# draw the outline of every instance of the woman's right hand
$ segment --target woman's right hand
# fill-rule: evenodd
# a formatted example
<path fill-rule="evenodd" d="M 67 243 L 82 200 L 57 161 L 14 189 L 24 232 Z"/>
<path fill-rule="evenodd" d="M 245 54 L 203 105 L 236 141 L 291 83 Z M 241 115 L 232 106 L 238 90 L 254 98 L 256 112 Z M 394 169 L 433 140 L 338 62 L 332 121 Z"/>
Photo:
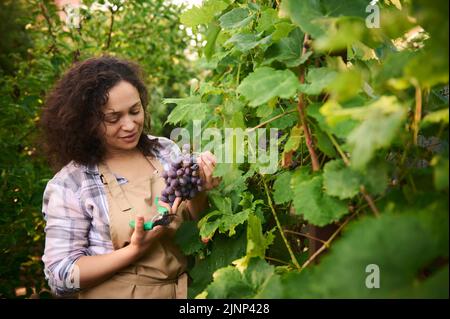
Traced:
<path fill-rule="evenodd" d="M 150 247 L 155 241 L 165 235 L 170 233 L 171 231 L 170 227 L 158 225 L 149 231 L 144 231 L 144 217 L 140 216 L 136 216 L 135 221 L 135 227 L 131 237 L 130 243 L 130 247 L 136 255 L 137 258 L 140 258 Z M 181 198 L 179 197 L 175 199 L 175 200 L 171 208 L 168 204 L 162 203 L 162 205 L 169 209 L 169 214 L 176 213 L 177 209 L 181 202 Z"/>

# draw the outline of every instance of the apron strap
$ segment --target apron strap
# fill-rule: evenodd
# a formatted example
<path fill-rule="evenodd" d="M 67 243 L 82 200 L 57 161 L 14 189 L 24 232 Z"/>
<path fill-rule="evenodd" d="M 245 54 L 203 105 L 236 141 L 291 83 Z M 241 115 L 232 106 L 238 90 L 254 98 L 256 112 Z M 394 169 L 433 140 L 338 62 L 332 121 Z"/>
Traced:
<path fill-rule="evenodd" d="M 101 173 L 100 177 L 104 185 L 106 185 L 112 196 L 122 212 L 126 212 L 131 210 L 132 206 L 127 198 L 125 193 L 114 175 L 105 164 L 101 163 L 99 166 L 100 173 Z"/>
<path fill-rule="evenodd" d="M 111 171 L 108 166 L 103 163 L 99 163 L 100 177 L 103 184 L 107 186 L 111 194 L 112 198 L 114 198 L 119 208 L 123 212 L 131 211 L 133 207 L 127 197 L 124 191 L 114 175 Z M 146 156 L 144 156 L 145 158 L 155 169 L 152 174 L 158 174 L 159 172 L 157 167 L 153 161 Z"/>

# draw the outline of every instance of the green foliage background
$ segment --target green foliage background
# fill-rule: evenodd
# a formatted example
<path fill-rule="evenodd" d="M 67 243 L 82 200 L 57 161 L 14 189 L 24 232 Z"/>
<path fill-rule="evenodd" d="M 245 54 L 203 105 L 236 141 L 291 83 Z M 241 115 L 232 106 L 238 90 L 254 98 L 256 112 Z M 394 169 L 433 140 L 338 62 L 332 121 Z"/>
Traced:
<path fill-rule="evenodd" d="M 259 1 L 205 0 L 203 6 L 183 12 L 181 21 L 203 35 L 207 40 L 200 63 L 210 73 L 191 92 L 191 97 L 166 100 L 177 105 L 168 118 L 170 122 L 191 127 L 191 120 L 202 119 L 202 127 L 253 129 L 257 127 L 281 129 L 279 170 L 273 174 L 259 174 L 260 163 L 220 163 L 215 174 L 224 178 L 219 189 L 210 194 L 212 206 L 196 227 L 188 225 L 178 233 L 180 246 L 192 256 L 190 297 L 202 298 L 448 298 L 448 38 L 448 1 L 396 0 L 377 1 L 381 27 L 369 28 L 365 23 L 373 12 L 366 1 L 289 0 Z M 326 251 L 319 261 L 311 249 L 311 227 L 321 227 L 334 224 L 334 233 L 321 249 Z M 374 263 L 378 267 L 381 280 L 379 289 L 367 289 L 366 280 Z M 249 146 L 236 143 L 235 149 Z"/>
<path fill-rule="evenodd" d="M 36 124 L 45 94 L 55 80 L 73 61 L 105 52 L 134 59 L 144 67 L 153 97 L 151 107 L 153 131 L 167 136 L 172 126 L 183 126 L 192 130 L 192 120 L 202 120 L 202 127 L 251 129 L 257 127 L 281 129 L 279 169 L 273 174 L 259 174 L 260 163 L 220 163 L 214 175 L 223 177 L 221 185 L 209 195 L 211 206 L 200 221 L 182 224 L 176 239 L 184 252 L 191 257 L 189 271 L 192 280 L 189 297 L 207 298 L 448 298 L 448 2 L 417 0 L 379 0 L 380 28 L 367 28 L 367 0 L 255 0 L 205 0 L 203 5 L 181 13 L 174 7 L 168 7 L 161 1 L 116 2 L 106 11 L 94 10 L 91 2 L 85 1 L 80 29 L 63 27 L 50 1 L 2 2 L 3 21 L 16 26 L 1 44 L 0 60 L 1 72 L 0 88 L 1 198 L 0 244 L 2 262 L 0 266 L 0 296 L 14 297 L 14 287 L 25 286 L 38 292 L 44 287 L 40 257 L 43 247 L 43 223 L 40 211 L 42 191 L 51 174 L 36 146 Z M 182 52 L 189 38 L 184 30 L 177 27 L 180 21 L 207 42 L 199 51 L 201 58 L 192 69 Z M 311 252 L 310 228 L 334 225 L 335 233 L 324 245 L 325 254 L 318 259 Z M 373 264 L 380 268 L 381 284 L 379 290 L 366 288 L 367 266 Z M 194 74 L 199 80 L 186 97 L 185 89 Z M 114 16 L 113 33 L 109 31 Z"/>

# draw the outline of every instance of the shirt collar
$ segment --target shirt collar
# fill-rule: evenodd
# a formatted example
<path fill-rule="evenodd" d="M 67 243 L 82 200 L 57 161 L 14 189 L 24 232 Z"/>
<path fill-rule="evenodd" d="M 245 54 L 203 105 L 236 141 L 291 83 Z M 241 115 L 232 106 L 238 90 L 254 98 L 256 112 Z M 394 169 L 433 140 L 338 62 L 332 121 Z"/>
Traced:
<path fill-rule="evenodd" d="M 91 164 L 87 165 L 81 165 L 86 173 L 93 175 L 99 175 L 99 173 L 98 166 L 95 164 Z"/>

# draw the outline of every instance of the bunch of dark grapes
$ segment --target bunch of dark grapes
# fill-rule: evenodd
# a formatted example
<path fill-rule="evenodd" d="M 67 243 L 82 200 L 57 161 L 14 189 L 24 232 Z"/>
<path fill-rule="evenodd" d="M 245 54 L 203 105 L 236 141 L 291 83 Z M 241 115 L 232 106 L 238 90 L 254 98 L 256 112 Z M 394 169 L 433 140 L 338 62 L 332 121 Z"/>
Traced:
<path fill-rule="evenodd" d="M 203 182 L 200 177 L 199 170 L 199 166 L 196 161 L 196 159 L 193 155 L 189 153 L 190 149 L 189 143 L 182 146 L 182 155 L 173 162 L 172 162 L 170 170 L 162 172 L 162 177 L 165 179 L 166 187 L 162 192 L 160 197 L 161 201 L 168 203 L 172 206 L 177 196 L 183 199 L 191 199 L 197 195 L 197 193 L 203 191 Z"/>

